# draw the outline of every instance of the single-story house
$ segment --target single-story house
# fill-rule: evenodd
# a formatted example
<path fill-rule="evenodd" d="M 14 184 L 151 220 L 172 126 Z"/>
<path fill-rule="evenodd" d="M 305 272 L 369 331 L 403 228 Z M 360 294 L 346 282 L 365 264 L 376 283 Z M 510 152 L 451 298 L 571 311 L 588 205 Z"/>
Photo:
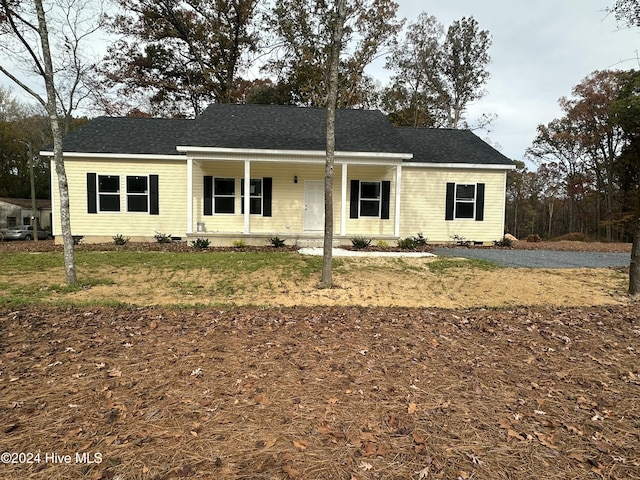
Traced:
<path fill-rule="evenodd" d="M 32 218 L 37 219 L 39 228 L 47 230 L 50 229 L 52 218 L 51 201 L 43 199 L 36 199 L 36 207 L 35 212 L 32 208 L 32 200 L 23 198 L 14 198 L 0 197 L 0 230 L 4 230 L 9 229 L 18 225 L 32 225 Z"/>
<path fill-rule="evenodd" d="M 225 245 L 241 239 L 247 244 L 264 245 L 270 237 L 279 236 L 291 244 L 319 244 L 323 236 L 326 129 L 326 109 L 287 106 L 214 104 L 196 119 L 121 118 L 99 117 L 65 137 L 63 147 L 69 187 L 72 234 L 83 236 L 85 242 L 110 241 L 117 233 L 136 241 L 150 241 L 158 232 L 185 240 L 208 238 L 212 245 Z M 334 231 L 336 243 L 348 243 L 357 235 L 387 242 L 421 233 L 431 242 L 450 242 L 455 235 L 475 242 L 489 242 L 502 238 L 504 230 L 506 174 L 515 164 L 469 131 L 393 127 L 382 112 L 370 110 L 338 110 L 336 114 L 336 147 L 334 177 Z M 56 188 L 52 188 L 54 234 L 61 232 Z M 52 185 L 57 185 L 56 173 L 52 165 Z"/>

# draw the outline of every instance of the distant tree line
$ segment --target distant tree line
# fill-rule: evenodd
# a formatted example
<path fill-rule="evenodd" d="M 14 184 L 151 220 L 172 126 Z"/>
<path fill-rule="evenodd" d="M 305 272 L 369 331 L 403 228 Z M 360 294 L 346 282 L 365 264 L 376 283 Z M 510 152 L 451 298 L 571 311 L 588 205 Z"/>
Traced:
<path fill-rule="evenodd" d="M 531 171 L 524 162 L 517 162 L 517 169 L 508 175 L 507 196 L 506 230 L 519 237 L 534 233 L 548 239 L 570 233 L 580 233 L 593 239 L 631 242 L 634 233 L 636 220 L 640 212 L 640 71 L 613 71 L 607 70 L 592 73 L 575 86 L 570 97 L 563 97 L 559 101 L 564 116 L 538 127 L 536 137 L 526 156 L 537 166 Z"/>

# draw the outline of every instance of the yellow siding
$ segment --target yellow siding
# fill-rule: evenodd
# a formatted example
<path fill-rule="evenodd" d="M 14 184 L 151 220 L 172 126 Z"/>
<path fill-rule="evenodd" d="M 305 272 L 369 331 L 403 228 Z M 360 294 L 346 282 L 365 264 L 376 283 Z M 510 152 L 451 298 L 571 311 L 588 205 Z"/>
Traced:
<path fill-rule="evenodd" d="M 71 227 L 73 235 L 92 236 L 108 240 L 117 234 L 137 239 L 150 239 L 157 232 L 179 236 L 184 236 L 186 229 L 186 207 L 187 189 L 185 160 L 137 160 L 131 159 L 115 160 L 77 159 L 65 159 L 66 172 L 68 180 L 70 200 Z M 151 215 L 147 213 L 126 213 L 126 197 L 125 176 L 130 175 L 149 175 L 157 173 L 159 182 L 159 215 Z M 96 173 L 100 175 L 119 175 L 121 187 L 120 198 L 121 212 L 103 212 L 95 214 L 87 214 L 87 172 Z M 58 198 L 57 177 L 54 172 L 52 176 L 54 188 L 52 198 L 55 214 L 55 233 L 60 234 L 59 202 Z"/>
<path fill-rule="evenodd" d="M 204 222 L 207 233 L 241 233 L 244 228 L 244 217 L 241 213 L 240 181 L 244 176 L 244 162 L 195 162 L 193 191 L 194 219 L 193 231 L 196 232 L 197 222 Z M 393 235 L 393 216 L 395 200 L 395 168 L 379 167 L 349 166 L 347 173 L 347 187 L 346 234 L 351 236 L 356 235 Z M 306 180 L 324 181 L 324 165 L 251 162 L 251 178 L 271 177 L 273 182 L 272 218 L 258 215 L 250 215 L 250 233 L 289 234 L 303 233 L 304 208 L 304 185 Z M 382 220 L 374 218 L 349 219 L 350 179 L 365 181 L 391 180 L 391 220 Z M 225 178 L 234 178 L 236 182 L 235 214 L 216 214 L 209 216 L 204 215 L 204 188 L 203 177 L 207 175 Z M 334 231 L 337 236 L 340 230 L 341 210 L 342 166 L 337 163 L 334 168 Z M 298 183 L 293 183 L 296 176 Z"/>
<path fill-rule="evenodd" d="M 502 237 L 504 228 L 505 186 L 506 171 L 466 169 L 412 168 L 404 166 L 402 180 L 400 236 L 403 237 L 422 232 L 432 243 L 451 242 L 455 234 L 468 240 L 488 243 Z M 485 183 L 485 197 L 484 220 L 462 219 L 445 222 L 446 192 L 446 182 L 465 183 Z"/>
<path fill-rule="evenodd" d="M 196 234 L 198 222 L 204 222 L 207 233 L 236 234 L 241 235 L 244 230 L 244 217 L 241 213 L 241 182 L 244 175 L 244 160 L 210 161 L 197 160 L 193 162 L 193 224 L 188 229 L 187 190 L 187 163 L 185 158 L 148 160 L 134 159 L 111 159 L 107 160 L 72 158 L 65 161 L 70 190 L 72 234 L 109 242 L 114 235 L 121 234 L 136 240 L 151 239 L 156 232 L 185 237 L 189 229 Z M 501 238 L 503 230 L 505 172 L 475 169 L 416 168 L 404 165 L 402 171 L 400 237 L 406 237 L 421 232 L 432 242 L 449 242 L 454 234 L 470 240 L 488 242 Z M 348 165 L 345 217 L 345 238 L 362 235 L 374 238 L 393 236 L 395 220 L 396 168 L 392 166 L 356 165 Z M 305 180 L 324 181 L 324 163 L 290 163 L 262 162 L 257 158 L 251 158 L 251 178 L 272 177 L 272 216 L 250 215 L 250 233 L 290 236 L 303 234 Z M 351 180 L 368 181 L 390 181 L 390 219 L 369 218 L 349 219 Z M 464 220 L 445 221 L 446 182 L 467 183 L 485 183 L 485 208 L 484 221 Z M 121 184 L 121 212 L 91 214 L 87 213 L 86 172 L 104 175 L 119 175 Z M 126 175 L 144 175 L 157 174 L 159 178 L 159 215 L 144 213 L 126 213 Z M 204 216 L 203 178 L 206 175 L 236 179 L 235 214 Z M 339 236 L 341 224 L 342 165 L 336 164 L 334 170 L 334 233 Z M 58 211 L 57 187 L 53 189 L 55 233 L 60 235 L 60 222 Z M 53 186 L 58 185 L 55 171 L 52 176 Z"/>

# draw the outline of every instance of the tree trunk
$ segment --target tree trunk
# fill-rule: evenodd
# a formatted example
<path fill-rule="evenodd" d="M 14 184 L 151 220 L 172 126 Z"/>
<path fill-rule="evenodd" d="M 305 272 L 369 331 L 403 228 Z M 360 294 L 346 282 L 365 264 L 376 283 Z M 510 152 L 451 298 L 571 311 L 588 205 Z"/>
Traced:
<path fill-rule="evenodd" d="M 335 151 L 335 119 L 338 89 L 338 69 L 342 44 L 343 30 L 346 13 L 346 0 L 336 0 L 336 14 L 332 31 L 330 63 L 329 68 L 329 81 L 326 110 L 326 152 L 324 193 L 325 199 L 325 216 L 323 251 L 323 263 L 321 279 L 321 285 L 325 288 L 329 288 L 333 285 L 332 276 L 333 215 L 333 174 Z"/>
<path fill-rule="evenodd" d="M 640 217 L 638 217 L 634 236 L 630 262 L 629 279 L 629 295 L 636 296 L 640 295 Z"/>
<path fill-rule="evenodd" d="M 54 146 L 54 162 L 57 175 L 60 200 L 60 213 L 66 280 L 67 285 L 75 284 L 77 280 L 72 233 L 71 234 L 69 199 L 68 184 L 64 163 L 62 142 L 63 132 L 60 125 L 60 118 L 57 108 L 57 99 L 47 25 L 42 0 L 34 0 L 38 19 L 39 33 L 42 49 L 42 58 L 45 68 L 44 78 L 47 95 L 46 107 L 50 122 Z"/>

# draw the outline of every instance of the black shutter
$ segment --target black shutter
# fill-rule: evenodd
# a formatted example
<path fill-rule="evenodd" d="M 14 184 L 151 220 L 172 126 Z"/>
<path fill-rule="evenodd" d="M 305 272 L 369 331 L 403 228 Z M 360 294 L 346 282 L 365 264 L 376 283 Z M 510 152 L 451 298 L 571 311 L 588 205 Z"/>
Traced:
<path fill-rule="evenodd" d="M 483 221 L 484 217 L 485 190 L 485 183 L 478 183 L 476 187 L 476 212 L 475 221 Z"/>
<path fill-rule="evenodd" d="M 93 214 L 97 213 L 97 177 L 96 173 L 87 173 L 87 207 L 88 213 Z"/>
<path fill-rule="evenodd" d="M 454 220 L 455 196 L 455 183 L 447 183 L 446 188 L 446 201 L 445 220 Z"/>
<path fill-rule="evenodd" d="M 149 192 L 150 196 L 149 201 L 149 213 L 152 215 L 159 215 L 159 175 L 149 175 Z"/>
<path fill-rule="evenodd" d="M 360 182 L 357 180 L 351 180 L 350 204 L 350 218 L 358 218 L 358 213 L 359 209 L 358 208 L 359 196 Z"/>
<path fill-rule="evenodd" d="M 381 219 L 390 219 L 390 189 L 391 181 L 382 181 L 381 198 L 382 202 L 381 207 Z"/>
<path fill-rule="evenodd" d="M 204 215 L 213 215 L 213 176 L 204 176 Z"/>
<path fill-rule="evenodd" d="M 272 177 L 265 177 L 262 179 L 263 197 L 263 217 L 272 217 Z"/>

